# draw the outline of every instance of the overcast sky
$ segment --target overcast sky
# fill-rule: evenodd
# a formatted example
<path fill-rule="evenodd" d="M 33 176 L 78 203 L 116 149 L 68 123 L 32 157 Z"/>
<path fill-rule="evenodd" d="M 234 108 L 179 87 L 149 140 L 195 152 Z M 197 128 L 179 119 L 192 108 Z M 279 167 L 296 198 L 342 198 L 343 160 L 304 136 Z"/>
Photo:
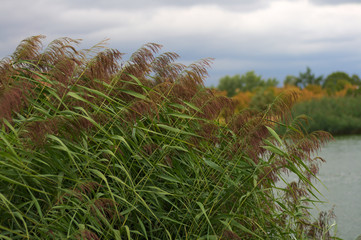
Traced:
<path fill-rule="evenodd" d="M 32 35 L 42 34 L 47 36 L 47 42 L 63 36 L 83 39 L 82 47 L 88 47 L 106 38 L 110 38 L 109 47 L 117 49 L 125 53 L 131 53 L 147 42 L 162 43 L 164 51 L 173 51 L 181 56 L 180 62 L 189 63 L 205 57 L 213 57 L 215 60 L 206 83 L 208 85 L 217 85 L 219 78 L 226 75 L 242 74 L 252 69 L 266 78 L 275 77 L 281 82 L 287 74 L 298 75 L 299 71 L 303 73 L 308 65 L 317 75 L 325 75 L 338 70 L 361 75 L 361 0 L 213 0 L 42 0 L 1 0 L 0 9 L 0 56 L 4 57 L 12 53 L 21 40 Z"/>

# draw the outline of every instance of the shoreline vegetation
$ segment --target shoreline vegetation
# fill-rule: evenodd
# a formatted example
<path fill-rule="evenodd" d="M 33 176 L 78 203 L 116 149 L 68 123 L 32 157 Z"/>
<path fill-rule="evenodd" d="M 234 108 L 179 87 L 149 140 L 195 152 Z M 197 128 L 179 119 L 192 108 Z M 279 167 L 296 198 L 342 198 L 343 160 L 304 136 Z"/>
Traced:
<path fill-rule="evenodd" d="M 307 67 L 306 71 L 299 73 L 299 76 L 287 76 L 284 81 L 284 86 L 280 87 L 276 79 L 264 79 L 253 71 L 250 71 L 242 75 L 228 76 L 221 78 L 219 84 L 215 90 L 217 94 L 230 97 L 236 101 L 238 110 L 249 108 L 260 110 L 264 110 L 275 100 L 277 96 L 283 92 L 292 91 L 296 92 L 299 96 L 293 107 L 292 112 L 295 117 L 302 115 L 308 118 L 306 127 L 308 131 L 323 130 L 329 132 L 334 135 L 342 135 L 357 134 L 361 133 L 361 111 L 359 107 L 359 103 L 361 99 L 361 81 L 358 75 L 355 74 L 351 76 L 346 73 L 338 71 L 332 73 L 325 77 L 321 76 L 316 76 L 312 73 L 311 69 Z"/>
<path fill-rule="evenodd" d="M 299 94 L 291 89 L 284 91 L 265 108 L 241 109 L 236 101 L 204 86 L 211 59 L 202 59 L 188 66 L 176 63 L 177 53 L 160 52 L 162 46 L 152 43 L 146 44 L 132 54 L 129 60 L 122 60 L 122 53 L 114 49 L 107 49 L 103 41 L 90 49 L 78 49 L 80 41 L 67 38 L 56 39 L 43 48 L 42 43 L 44 36 L 33 36 L 21 42 L 13 54 L 0 62 L 0 216 L 0 239 L 255 239 L 338 239 L 332 235 L 333 212 L 321 212 L 317 220 L 308 213 L 314 202 L 313 197 L 317 190 L 313 186 L 322 159 L 311 156 L 333 137 L 329 133 L 322 131 L 306 132 L 299 116 L 292 117 L 291 110 Z M 284 187 L 277 186 L 286 174 L 295 174 L 300 179 L 296 182 L 285 182 Z M 281 135 L 275 131 L 281 124 L 285 130 Z"/>

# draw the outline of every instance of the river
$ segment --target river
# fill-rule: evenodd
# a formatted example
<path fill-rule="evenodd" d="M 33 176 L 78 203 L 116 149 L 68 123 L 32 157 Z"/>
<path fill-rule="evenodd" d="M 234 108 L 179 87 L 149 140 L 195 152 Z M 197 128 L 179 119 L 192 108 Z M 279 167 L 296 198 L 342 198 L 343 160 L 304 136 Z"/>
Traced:
<path fill-rule="evenodd" d="M 316 184 L 316 186 L 322 194 L 321 200 L 328 202 L 319 206 L 319 210 L 326 210 L 331 209 L 333 205 L 336 217 L 337 229 L 337 236 L 345 240 L 355 240 L 361 233 L 361 136 L 356 136 L 336 137 L 334 141 L 330 142 L 326 146 L 322 148 L 318 155 L 327 161 L 320 166 L 319 178 L 325 186 L 319 183 Z"/>

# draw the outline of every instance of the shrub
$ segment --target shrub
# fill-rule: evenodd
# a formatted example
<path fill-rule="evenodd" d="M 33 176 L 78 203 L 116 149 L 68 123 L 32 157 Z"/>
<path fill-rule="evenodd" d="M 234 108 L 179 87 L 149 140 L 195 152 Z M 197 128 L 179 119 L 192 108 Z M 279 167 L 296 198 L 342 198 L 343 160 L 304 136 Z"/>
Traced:
<path fill-rule="evenodd" d="M 41 47 L 42 35 L 23 40 L 12 56 L 1 61 L 0 104 L 1 111 L 0 154 L 0 220 L 1 238 L 8 239 L 270 239 L 310 238 L 316 236 L 330 237 L 325 219 L 314 225 L 306 207 L 313 190 L 311 180 L 317 172 L 319 159 L 310 155 L 331 137 L 325 132 L 304 133 L 294 121 L 281 139 L 272 129 L 287 116 L 295 98 L 294 94 L 279 96 L 270 108 L 260 112 L 244 111 L 238 114 L 233 113 L 234 103 L 226 97 L 216 96 L 202 85 L 211 59 L 201 60 L 188 66 L 173 62 L 179 56 L 174 53 L 157 54 L 161 46 L 156 44 L 146 44 L 133 54 L 128 61 L 120 62 L 122 54 L 114 49 L 99 50 L 99 45 L 89 50 L 79 50 L 74 47 L 79 42 L 68 38 L 56 39 L 42 52 Z M 275 186 L 284 173 L 293 173 L 299 176 L 299 182 L 288 183 L 284 188 Z"/>

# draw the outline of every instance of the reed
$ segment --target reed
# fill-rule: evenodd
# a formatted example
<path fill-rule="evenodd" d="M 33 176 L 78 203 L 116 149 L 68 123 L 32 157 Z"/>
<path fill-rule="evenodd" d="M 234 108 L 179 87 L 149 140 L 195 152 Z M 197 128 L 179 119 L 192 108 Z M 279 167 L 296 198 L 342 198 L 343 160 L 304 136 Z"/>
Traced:
<path fill-rule="evenodd" d="M 291 93 L 282 95 L 266 110 L 258 112 L 248 110 L 234 114 L 235 104 L 227 97 L 216 96 L 203 85 L 211 59 L 204 59 L 187 66 L 175 62 L 179 55 L 173 53 L 159 53 L 161 45 L 151 43 L 144 45 L 126 61 L 121 60 L 122 54 L 117 50 L 105 48 L 102 43 L 89 50 L 78 50 L 79 40 L 64 38 L 55 40 L 42 50 L 42 35 L 24 39 L 11 57 L 2 60 L 0 67 L 0 117 L 1 121 L 0 144 L 0 238 L 5 239 L 256 239 L 330 239 L 328 218 L 324 216 L 314 223 L 308 211 L 314 190 L 312 182 L 317 173 L 320 159 L 311 157 L 314 152 L 332 137 L 324 132 L 305 133 L 296 120 L 291 121 L 289 111 L 297 96 Z M 287 183 L 283 188 L 276 185 L 288 172 L 299 176 L 299 182 Z M 287 130 L 284 136 L 279 136 L 273 129 L 286 119 L 289 124 L 284 126 Z"/>

